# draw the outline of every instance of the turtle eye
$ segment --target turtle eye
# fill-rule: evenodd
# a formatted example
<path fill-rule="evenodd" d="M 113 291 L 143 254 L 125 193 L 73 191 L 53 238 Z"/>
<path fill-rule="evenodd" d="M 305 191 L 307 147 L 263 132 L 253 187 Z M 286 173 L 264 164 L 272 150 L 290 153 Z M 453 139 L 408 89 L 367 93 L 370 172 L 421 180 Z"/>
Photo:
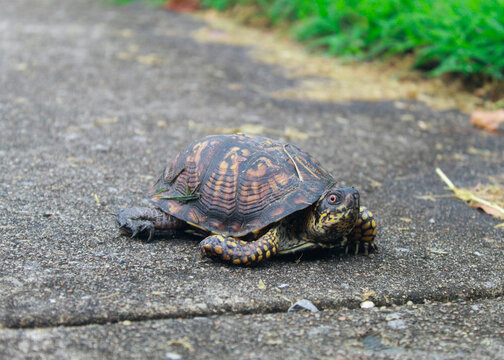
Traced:
<path fill-rule="evenodd" d="M 328 200 L 330 204 L 336 204 L 341 202 L 342 200 L 342 195 L 339 193 L 333 193 L 329 195 Z"/>

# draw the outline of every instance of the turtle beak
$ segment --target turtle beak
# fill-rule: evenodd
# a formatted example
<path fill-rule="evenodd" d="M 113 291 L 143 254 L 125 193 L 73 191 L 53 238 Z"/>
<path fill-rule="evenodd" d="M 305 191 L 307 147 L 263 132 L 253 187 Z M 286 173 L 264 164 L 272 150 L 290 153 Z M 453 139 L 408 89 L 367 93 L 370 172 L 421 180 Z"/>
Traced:
<path fill-rule="evenodd" d="M 352 188 L 345 188 L 344 191 L 344 204 L 347 209 L 354 208 L 359 208 L 360 206 L 360 197 L 359 193 L 356 189 Z"/>

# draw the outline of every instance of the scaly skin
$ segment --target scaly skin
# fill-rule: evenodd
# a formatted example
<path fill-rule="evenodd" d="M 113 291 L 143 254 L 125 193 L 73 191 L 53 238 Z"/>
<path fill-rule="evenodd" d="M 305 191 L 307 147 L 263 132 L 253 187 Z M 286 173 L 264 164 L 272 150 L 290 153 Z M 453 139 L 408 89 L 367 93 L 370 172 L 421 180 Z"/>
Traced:
<path fill-rule="evenodd" d="M 186 223 L 156 208 L 136 207 L 120 210 L 116 216 L 116 221 L 121 232 L 132 237 L 147 235 L 147 241 L 150 241 L 156 233 L 165 230 L 175 230 L 180 229 L 186 226 Z"/>
<path fill-rule="evenodd" d="M 279 245 L 278 226 L 269 230 L 265 235 L 254 241 L 245 241 L 222 235 L 213 235 L 206 238 L 200 243 L 201 252 L 204 256 L 216 258 L 222 261 L 238 265 L 248 265 L 260 262 L 264 259 L 267 259 L 277 254 Z"/>
<path fill-rule="evenodd" d="M 353 247 L 355 254 L 358 254 L 361 249 L 362 249 L 365 255 L 368 255 L 369 250 L 376 250 L 376 246 L 374 242 L 375 237 L 377 232 L 376 225 L 373 214 L 365 207 L 361 206 L 359 216 L 355 224 L 354 228 L 348 237 L 348 243 L 345 249 L 346 253 Z"/>

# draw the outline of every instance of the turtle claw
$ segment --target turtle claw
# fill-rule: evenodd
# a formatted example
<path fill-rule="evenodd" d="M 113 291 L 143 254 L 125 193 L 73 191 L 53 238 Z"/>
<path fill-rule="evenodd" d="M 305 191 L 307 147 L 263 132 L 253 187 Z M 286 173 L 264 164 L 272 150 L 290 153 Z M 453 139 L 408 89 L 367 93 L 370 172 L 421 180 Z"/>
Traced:
<path fill-rule="evenodd" d="M 144 237 L 143 234 L 148 235 L 146 241 L 151 241 L 152 238 L 155 232 L 155 228 L 153 223 L 147 220 L 127 219 L 118 219 L 118 223 L 120 231 L 125 235 L 132 237 L 130 238 L 140 237 Z"/>
<path fill-rule="evenodd" d="M 122 227 L 124 229 L 131 233 L 131 238 L 139 237 L 139 235 L 149 234 L 146 240 L 147 242 L 151 241 L 153 235 L 155 231 L 154 226 L 151 221 L 143 220 L 130 220 L 126 226 Z"/>

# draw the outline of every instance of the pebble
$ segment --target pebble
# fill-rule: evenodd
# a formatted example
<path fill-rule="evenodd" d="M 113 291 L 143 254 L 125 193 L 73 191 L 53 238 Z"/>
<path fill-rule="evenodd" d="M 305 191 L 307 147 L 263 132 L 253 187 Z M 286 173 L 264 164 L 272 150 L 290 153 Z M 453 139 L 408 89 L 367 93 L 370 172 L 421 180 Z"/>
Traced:
<path fill-rule="evenodd" d="M 165 356 L 166 359 L 173 360 L 178 360 L 182 359 L 182 356 L 176 353 L 166 353 Z"/>
<path fill-rule="evenodd" d="M 311 302 L 309 300 L 303 299 L 297 302 L 288 309 L 288 312 L 292 312 L 302 310 L 306 310 L 314 312 L 319 312 L 318 308 Z"/>
<path fill-rule="evenodd" d="M 375 306 L 374 302 L 367 300 L 369 301 L 365 301 L 360 304 L 360 307 L 363 309 L 370 309 L 374 307 L 375 307 Z"/>

